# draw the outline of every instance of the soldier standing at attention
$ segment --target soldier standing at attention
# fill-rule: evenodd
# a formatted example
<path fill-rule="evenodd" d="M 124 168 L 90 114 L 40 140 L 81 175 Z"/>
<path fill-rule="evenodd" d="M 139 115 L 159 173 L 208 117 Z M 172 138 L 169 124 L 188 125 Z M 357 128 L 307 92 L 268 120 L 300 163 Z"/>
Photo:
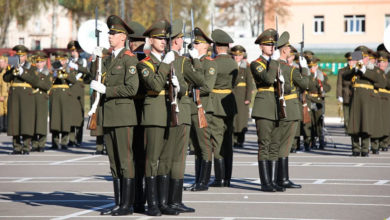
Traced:
<path fill-rule="evenodd" d="M 44 152 L 47 136 L 47 130 L 48 108 L 48 101 L 49 97 L 48 92 L 52 86 L 52 82 L 50 78 L 49 70 L 47 69 L 46 65 L 48 58 L 46 54 L 40 50 L 36 54 L 36 68 L 34 72 L 38 77 L 38 83 L 33 87 L 33 92 L 35 100 L 35 118 L 36 116 L 35 125 L 35 130 L 34 135 L 32 141 L 32 151 Z"/>
<path fill-rule="evenodd" d="M 237 108 L 235 98 L 232 90 L 234 87 L 238 72 L 238 66 L 228 53 L 229 44 L 234 42 L 232 39 L 227 33 L 219 29 L 217 29 L 212 32 L 212 38 L 216 45 L 215 47 L 217 55 L 215 61 L 217 67 L 215 84 L 211 94 L 214 110 L 212 119 L 209 125 L 212 131 L 212 141 L 214 153 L 214 165 L 215 177 L 214 182 L 209 186 L 216 187 L 230 187 L 230 182 L 232 173 L 233 155 L 232 146 L 233 148 L 233 121 L 234 117 L 237 113 Z"/>
<path fill-rule="evenodd" d="M 278 159 L 279 147 L 279 143 L 278 143 L 280 135 L 277 134 L 277 126 L 279 126 L 278 102 L 276 94 L 276 81 L 278 69 L 278 62 L 271 57 L 274 52 L 274 46 L 277 36 L 277 32 L 273 29 L 267 29 L 257 37 L 255 44 L 259 44 L 262 54 L 258 59 L 252 62 L 250 66 L 257 89 L 257 92 L 252 112 L 252 118 L 254 118 L 256 122 L 257 133 L 258 137 L 258 147 L 259 145 L 258 156 L 259 172 L 261 183 L 261 190 L 268 192 L 283 191 L 284 189 L 272 183 L 271 177 L 270 173 L 271 169 L 270 165 L 275 164 Z M 279 80 L 284 81 L 282 73 Z M 271 145 L 271 141 L 276 144 Z"/>
<path fill-rule="evenodd" d="M 195 38 L 194 43 L 194 48 L 198 51 L 198 55 L 202 66 L 202 75 L 204 76 L 205 84 L 199 88 L 200 100 L 205 112 L 205 116 L 208 124 L 208 127 L 199 128 L 198 109 L 196 102 L 191 102 L 191 119 L 192 123 L 191 128 L 191 138 L 195 151 L 195 184 L 189 188 L 192 191 L 201 191 L 208 190 L 208 185 L 211 173 L 212 157 L 211 131 L 210 124 L 212 119 L 212 115 L 214 110 L 212 100 L 210 96 L 215 84 L 216 76 L 216 63 L 211 57 L 207 55 L 208 49 L 213 42 L 200 28 L 196 27 L 194 31 Z"/>
<path fill-rule="evenodd" d="M 84 123 L 84 106 L 85 108 L 84 90 L 85 86 L 83 80 L 84 82 L 85 75 L 89 73 L 87 60 L 79 56 L 82 51 L 78 41 L 70 41 L 67 46 L 67 48 L 71 53 L 71 57 L 68 64 L 69 68 L 73 70 L 77 71 L 76 76 L 77 83 L 71 85 L 70 92 L 73 98 L 73 105 L 72 111 L 73 123 L 71 128 L 71 132 L 69 134 L 69 141 L 68 146 L 79 146 L 82 144 L 82 140 Z"/>
<path fill-rule="evenodd" d="M 10 83 L 5 82 L 3 79 L 4 74 L 5 74 L 8 69 L 8 59 L 9 58 L 4 55 L 0 55 L 0 132 L 6 132 L 7 130 L 7 110 L 8 94 L 10 86 Z"/>
<path fill-rule="evenodd" d="M 368 48 L 364 46 L 359 46 L 354 50 L 360 52 L 363 58 L 357 62 L 352 71 L 344 75 L 345 78 L 352 81 L 353 93 L 350 105 L 350 116 L 348 124 L 348 132 L 352 137 L 352 156 L 358 156 L 367 157 L 369 154 L 370 137 L 374 132 L 376 125 L 373 118 L 376 113 L 377 109 L 373 108 L 375 104 L 374 95 L 374 84 L 379 82 L 378 76 L 374 70 L 367 68 L 369 63 Z M 359 143 L 359 139 L 361 139 L 361 144 Z"/>
<path fill-rule="evenodd" d="M 167 53 L 163 59 L 161 58 L 166 46 L 167 30 L 171 25 L 165 20 L 159 20 L 150 26 L 143 34 L 145 37 L 149 37 L 149 42 L 151 46 L 151 52 L 147 57 L 137 64 L 137 69 L 140 75 L 140 81 L 146 89 L 146 95 L 144 105 L 141 125 L 143 125 L 145 130 L 145 136 L 146 163 L 145 170 L 146 192 L 148 207 L 147 214 L 151 216 L 160 216 L 161 214 L 178 215 L 178 211 L 168 207 L 167 202 L 168 193 L 160 188 L 164 184 L 162 176 L 169 174 L 169 166 L 161 167 L 160 161 L 162 153 L 167 151 L 171 151 L 174 146 L 167 146 L 167 142 L 169 135 L 169 128 L 171 121 L 170 115 L 171 105 L 168 98 L 167 86 L 168 75 L 170 72 L 170 65 L 175 59 L 175 54 L 171 51 Z M 178 82 L 176 77 L 174 84 L 177 90 L 180 90 Z"/>
<path fill-rule="evenodd" d="M 244 55 L 246 52 L 245 48 L 240 45 L 235 45 L 231 50 L 231 54 L 239 67 L 238 71 L 238 75 L 236 80 L 236 84 L 233 92 L 235 96 L 237 107 L 238 112 L 234 119 L 234 137 L 233 135 L 234 143 L 234 147 L 243 148 L 243 144 L 245 141 L 245 134 L 248 129 L 249 106 L 251 102 L 252 91 L 253 87 L 253 78 L 250 70 L 249 65 L 244 59 Z"/>
<path fill-rule="evenodd" d="M 13 136 L 13 150 L 12 154 L 29 154 L 32 137 L 34 133 L 35 123 L 35 100 L 32 95 L 32 87 L 37 80 L 37 76 L 31 71 L 32 67 L 31 64 L 27 60 L 28 49 L 22 45 L 18 45 L 13 48 L 19 60 L 18 66 L 15 66 L 8 70 L 3 76 L 3 80 L 6 82 L 11 83 L 11 88 L 9 89 L 8 110 L 9 115 L 8 120 L 8 128 L 7 132 L 8 136 Z M 23 139 L 23 147 L 21 143 L 21 135 Z"/>
<path fill-rule="evenodd" d="M 133 214 L 133 210 L 135 183 L 134 179 L 135 175 L 133 157 L 132 141 L 133 139 L 133 127 L 137 125 L 137 119 L 135 107 L 132 97 L 136 95 L 138 89 L 139 81 L 136 66 L 138 61 L 135 55 L 125 48 L 125 43 L 127 39 L 127 35 L 133 33 L 126 23 L 116 15 L 112 15 L 107 18 L 107 25 L 110 29 L 109 34 L 109 41 L 112 51 L 112 55 L 105 58 L 102 62 L 102 83 L 94 80 L 91 83 L 91 88 L 102 95 L 100 104 L 101 104 L 103 114 L 97 115 L 102 118 L 98 122 L 102 122 L 104 137 L 106 143 L 110 166 L 111 173 L 114 181 L 114 193 L 116 206 L 111 211 L 112 216 Z M 96 48 L 96 56 L 102 57 L 102 48 Z"/>
<path fill-rule="evenodd" d="M 55 53 L 55 61 L 52 66 L 54 69 L 51 81 L 52 81 L 52 88 L 50 89 L 49 98 L 50 131 L 52 132 L 52 145 L 51 149 L 61 149 L 66 150 L 68 145 L 69 137 L 69 133 L 71 128 L 72 118 L 71 111 L 72 113 L 72 105 L 69 104 L 72 103 L 72 98 L 69 89 L 70 88 L 69 84 L 74 84 L 76 80 L 74 71 L 70 71 L 67 67 L 67 54 L 61 51 L 59 51 Z M 60 134 L 61 136 L 61 142 L 60 139 Z"/>
<path fill-rule="evenodd" d="M 137 126 L 134 126 L 133 149 L 134 156 L 135 176 L 135 193 L 134 212 L 139 213 L 145 213 L 145 204 L 144 185 L 145 163 L 145 159 L 146 155 L 144 147 L 144 128 L 141 124 L 142 120 L 142 111 L 144 103 L 145 97 L 145 89 L 142 83 L 139 86 L 137 93 L 133 98 L 136 110 L 137 118 Z M 137 22 L 133 21 L 128 24 L 130 28 L 135 32 L 129 35 L 129 45 L 131 52 L 137 56 L 138 61 L 143 60 L 146 56 L 143 50 L 145 43 L 145 36 L 142 35 L 145 31 L 145 28 Z"/>
<path fill-rule="evenodd" d="M 347 66 L 339 70 L 338 74 L 337 83 L 336 95 L 338 100 L 343 106 L 344 123 L 345 131 L 349 130 L 348 129 L 349 115 L 350 107 L 350 103 L 352 95 L 352 83 L 350 80 L 346 80 L 344 76 L 345 75 L 349 74 L 353 69 L 356 63 L 356 61 L 352 60 L 351 52 L 347 52 L 344 57 L 347 59 Z"/>
<path fill-rule="evenodd" d="M 379 148 L 383 151 L 388 151 L 388 146 L 390 143 L 390 114 L 388 114 L 390 111 L 390 73 L 388 72 L 384 72 L 384 76 L 386 83 L 386 84 L 385 88 L 379 89 L 379 92 L 382 98 L 383 106 L 383 113 L 384 113 L 381 121 L 384 123 L 383 126 L 385 129 L 384 134 L 385 134 L 379 141 Z M 390 57 L 390 54 L 385 51 L 378 51 L 378 67 L 383 71 L 388 71 L 388 66 L 389 62 L 388 61 Z"/>

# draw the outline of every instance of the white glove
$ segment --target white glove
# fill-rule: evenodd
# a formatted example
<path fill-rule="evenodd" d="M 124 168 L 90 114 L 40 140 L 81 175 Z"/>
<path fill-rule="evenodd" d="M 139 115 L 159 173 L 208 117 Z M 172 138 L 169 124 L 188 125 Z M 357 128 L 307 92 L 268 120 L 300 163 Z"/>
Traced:
<path fill-rule="evenodd" d="M 23 67 L 19 66 L 18 69 L 19 75 L 22 75 L 24 71 Z"/>
<path fill-rule="evenodd" d="M 76 77 L 76 81 L 77 80 L 81 78 L 83 74 L 82 73 L 78 73 L 75 77 Z"/>
<path fill-rule="evenodd" d="M 271 59 L 276 60 L 278 60 L 280 57 L 280 52 L 277 48 L 277 51 L 276 49 L 271 57 Z"/>
<path fill-rule="evenodd" d="M 279 78 L 280 82 L 284 83 L 285 81 L 284 82 L 284 78 L 283 74 L 280 74 Z"/>
<path fill-rule="evenodd" d="M 68 63 L 68 67 L 75 70 L 78 70 L 78 64 L 77 64 L 72 61 Z"/>
<path fill-rule="evenodd" d="M 341 103 L 343 103 L 343 97 L 338 97 L 338 101 Z"/>
<path fill-rule="evenodd" d="M 367 69 L 365 65 L 361 65 L 363 66 L 359 69 L 363 74 L 365 73 Z"/>
<path fill-rule="evenodd" d="M 176 75 L 172 76 L 172 83 L 175 88 L 177 88 L 177 91 L 180 91 L 180 87 L 178 79 Z"/>
<path fill-rule="evenodd" d="M 97 56 L 102 57 L 102 53 L 104 48 L 102 47 L 95 47 L 92 53 L 92 55 L 96 57 Z"/>
<path fill-rule="evenodd" d="M 299 56 L 299 62 L 301 67 L 304 68 L 308 68 L 308 66 L 307 62 L 305 58 L 301 56 Z"/>
<path fill-rule="evenodd" d="M 197 59 L 199 57 L 199 53 L 197 49 L 193 48 L 189 50 L 189 54 L 193 59 Z"/>
<path fill-rule="evenodd" d="M 94 80 L 92 80 L 90 85 L 90 89 L 91 88 L 96 91 L 102 94 L 105 94 L 106 92 L 106 86 L 101 83 L 98 82 Z"/>
<path fill-rule="evenodd" d="M 169 64 L 175 60 L 175 55 L 173 51 L 169 51 L 165 56 L 162 62 L 168 64 Z"/>

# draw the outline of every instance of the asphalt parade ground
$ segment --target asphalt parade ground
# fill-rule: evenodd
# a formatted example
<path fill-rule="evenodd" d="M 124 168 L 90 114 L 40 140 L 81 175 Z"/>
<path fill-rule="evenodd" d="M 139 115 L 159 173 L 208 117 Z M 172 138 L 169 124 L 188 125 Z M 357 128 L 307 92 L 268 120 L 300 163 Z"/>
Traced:
<path fill-rule="evenodd" d="M 300 152 L 290 155 L 290 179 L 302 185 L 303 189 L 289 189 L 284 192 L 266 193 L 260 191 L 257 157 L 257 140 L 254 124 L 251 123 L 243 149 L 234 149 L 234 164 L 232 188 L 210 188 L 205 192 L 184 192 L 183 199 L 185 204 L 196 209 L 195 213 L 182 214 L 175 216 L 152 217 L 141 214 L 120 217 L 100 216 L 100 210 L 113 205 L 113 191 L 107 155 L 95 155 L 95 138 L 89 136 L 89 131 L 84 131 L 84 144 L 80 147 L 62 151 L 48 150 L 52 136 L 48 136 L 47 150 L 43 153 L 34 152 L 29 155 L 8 155 L 12 151 L 11 140 L 4 133 L 0 135 L 0 219 L 106 219 L 111 218 L 144 219 L 221 219 L 225 220 L 244 219 L 343 219 L 382 220 L 390 217 L 390 152 L 382 152 L 378 155 L 371 155 L 367 158 L 351 157 L 350 138 L 345 135 L 340 123 L 327 124 L 328 144 L 326 150 L 314 150 L 310 152 Z M 185 184 L 192 184 L 194 177 L 194 156 L 187 156 Z"/>

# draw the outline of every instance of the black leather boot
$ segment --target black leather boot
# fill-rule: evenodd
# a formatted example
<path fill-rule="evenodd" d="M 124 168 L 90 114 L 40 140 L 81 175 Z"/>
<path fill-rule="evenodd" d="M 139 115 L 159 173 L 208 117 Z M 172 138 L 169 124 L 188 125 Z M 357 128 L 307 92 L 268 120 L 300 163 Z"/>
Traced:
<path fill-rule="evenodd" d="M 196 185 L 199 184 L 200 175 L 201 169 L 201 165 L 202 159 L 198 158 L 196 158 L 195 161 L 195 181 L 191 186 L 187 187 L 185 187 L 185 190 L 189 190 L 194 191 L 193 188 L 195 188 Z"/>
<path fill-rule="evenodd" d="M 178 211 L 180 213 L 191 212 L 195 212 L 195 209 L 185 206 L 182 202 L 183 183 L 183 179 L 170 179 L 169 188 L 169 193 L 168 206 L 173 209 Z"/>
<path fill-rule="evenodd" d="M 224 187 L 225 173 L 225 163 L 223 158 L 221 159 L 214 159 L 214 165 L 215 177 L 214 182 L 210 184 L 210 187 Z"/>
<path fill-rule="evenodd" d="M 279 158 L 278 163 L 278 175 L 277 184 L 282 187 L 287 188 L 301 188 L 302 186 L 298 184 L 295 184 L 289 180 L 289 168 L 288 163 L 289 165 L 288 158 L 289 157 L 285 157 L 283 158 Z"/>
<path fill-rule="evenodd" d="M 134 195 L 135 185 L 134 178 L 129 178 L 131 179 L 125 178 L 123 178 L 122 181 L 122 191 L 120 208 L 117 210 L 112 212 L 112 215 L 115 216 L 125 215 L 129 215 L 133 214 L 134 210 L 133 211 Z"/>
<path fill-rule="evenodd" d="M 146 186 L 147 201 L 148 207 L 146 214 L 150 216 L 161 216 L 161 212 L 158 207 L 158 197 L 157 184 L 157 180 L 155 176 L 150 176 L 152 177 L 147 177 L 145 178 Z"/>
<path fill-rule="evenodd" d="M 207 191 L 208 189 L 208 183 L 210 176 L 211 168 L 210 170 L 211 165 L 211 161 L 207 161 L 203 160 L 202 159 L 201 164 L 199 178 L 199 180 L 194 186 L 191 190 L 192 191 Z"/>
<path fill-rule="evenodd" d="M 135 193 L 134 212 L 137 213 L 144 213 L 145 211 L 145 195 L 144 190 L 145 192 L 144 185 L 144 176 L 143 172 L 137 172 L 137 169 L 135 172 L 136 177 L 135 178 Z"/>
<path fill-rule="evenodd" d="M 230 187 L 230 183 L 232 174 L 233 156 L 232 155 L 228 155 L 225 159 L 224 157 L 225 163 L 225 173 L 224 186 L 226 187 Z"/>
<path fill-rule="evenodd" d="M 158 206 L 162 214 L 169 215 L 178 215 L 179 213 L 177 210 L 173 209 L 168 206 L 168 202 L 169 184 L 169 176 L 167 175 L 159 175 L 158 177 L 157 175 L 157 180 L 158 198 L 158 202 L 159 200 Z"/>
<path fill-rule="evenodd" d="M 115 206 L 111 209 L 107 211 L 104 211 L 99 214 L 103 215 L 110 215 L 114 212 L 118 210 L 120 208 L 121 198 L 121 182 L 119 178 L 113 178 L 114 197 L 115 201 Z"/>
<path fill-rule="evenodd" d="M 277 181 L 278 165 L 278 161 L 268 161 L 269 165 L 269 171 L 270 181 L 272 186 L 276 191 L 283 192 L 285 191 L 285 188 L 278 186 L 276 182 Z"/>
<path fill-rule="evenodd" d="M 259 167 L 259 174 L 261 182 L 261 191 L 268 192 L 275 192 L 276 190 L 272 187 L 269 176 L 269 170 L 268 172 L 269 167 L 268 166 L 268 162 L 265 160 L 261 160 L 263 161 L 258 161 Z"/>

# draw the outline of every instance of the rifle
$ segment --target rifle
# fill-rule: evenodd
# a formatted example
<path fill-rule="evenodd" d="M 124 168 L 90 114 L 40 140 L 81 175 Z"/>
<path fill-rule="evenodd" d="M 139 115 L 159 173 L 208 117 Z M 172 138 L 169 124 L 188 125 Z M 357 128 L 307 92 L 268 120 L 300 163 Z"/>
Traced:
<path fill-rule="evenodd" d="M 96 111 L 100 101 L 100 93 L 99 93 L 95 91 L 93 95 L 95 97 L 94 102 L 92 106 L 90 111 L 88 112 L 89 118 L 87 128 L 91 130 L 96 130 L 97 126 L 97 111 Z M 98 62 L 94 65 L 97 65 L 96 72 L 96 78 L 95 78 L 100 84 L 102 75 L 101 70 L 101 66 L 102 58 L 98 56 L 97 59 Z M 98 30 L 98 23 L 97 25 L 98 17 L 98 9 L 96 5 L 95 12 L 95 35 L 97 39 L 97 45 L 99 48 L 99 40 L 100 30 Z"/>
<path fill-rule="evenodd" d="M 199 88 L 193 87 L 192 89 L 193 101 L 196 103 L 197 107 L 198 124 L 199 128 L 205 128 L 208 126 L 207 121 L 205 115 L 205 111 L 202 105 L 200 97 L 200 92 Z M 193 11 L 191 7 L 191 29 L 192 27 L 191 34 L 191 44 L 193 48 L 194 38 L 195 38 L 194 31 L 195 27 L 194 26 L 194 20 Z"/>
<path fill-rule="evenodd" d="M 307 100 L 306 93 L 304 92 L 302 93 L 302 97 L 303 115 L 303 123 L 306 124 L 311 122 L 311 118 L 309 112 L 310 111 L 309 108 L 307 104 Z M 304 23 L 302 23 L 302 41 L 300 43 L 300 56 L 302 56 L 303 58 L 304 44 Z M 299 65 L 299 66 L 301 74 L 302 74 L 302 68 L 300 64 Z"/>
<path fill-rule="evenodd" d="M 214 30 L 214 13 L 212 13 L 211 16 L 211 34 Z M 211 57 L 214 58 L 215 58 L 217 54 L 216 53 L 216 45 L 214 41 L 213 45 L 213 49 Z"/>
<path fill-rule="evenodd" d="M 278 62 L 278 67 L 276 81 L 276 85 L 278 104 L 278 113 L 279 119 L 283 119 L 287 117 L 286 108 L 286 103 L 284 97 L 284 91 L 283 84 L 280 80 L 280 76 L 281 72 L 280 67 L 280 62 Z M 276 37 L 275 50 L 277 49 L 278 33 L 278 20 L 276 15 Z"/>
<path fill-rule="evenodd" d="M 168 75 L 169 79 L 168 78 L 169 86 L 168 91 L 169 101 L 171 105 L 171 119 L 170 123 L 171 127 L 173 127 L 177 126 L 178 122 L 178 117 L 177 113 L 179 110 L 178 111 L 177 100 L 177 90 L 175 90 L 172 82 L 172 78 L 175 74 L 175 70 L 172 63 L 170 65 L 170 74 Z M 172 27 L 173 17 L 172 2 L 170 2 L 170 21 L 169 34 L 168 51 L 171 51 L 172 36 Z"/>

